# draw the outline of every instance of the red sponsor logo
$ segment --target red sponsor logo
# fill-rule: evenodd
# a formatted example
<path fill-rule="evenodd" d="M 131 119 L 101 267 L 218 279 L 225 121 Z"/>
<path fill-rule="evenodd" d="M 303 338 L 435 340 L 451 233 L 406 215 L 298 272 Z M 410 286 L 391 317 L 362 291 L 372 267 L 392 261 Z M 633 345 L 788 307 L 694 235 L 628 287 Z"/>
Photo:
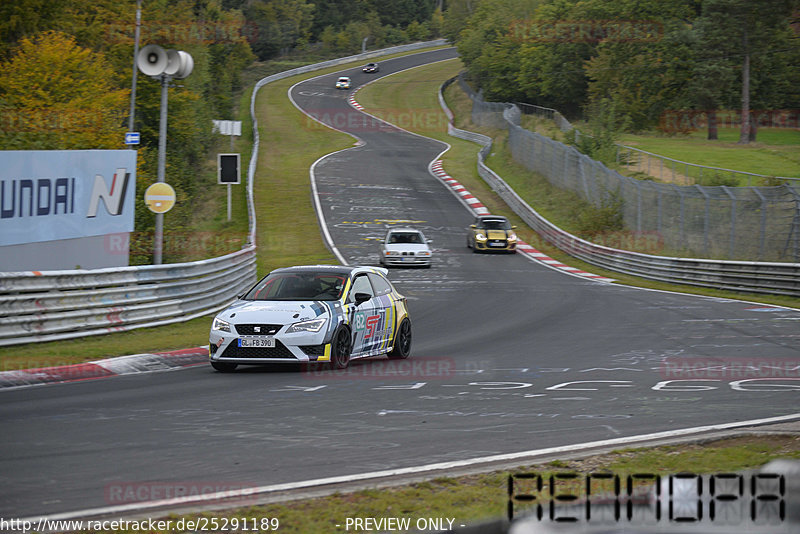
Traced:
<path fill-rule="evenodd" d="M 377 327 L 380 321 L 380 317 L 381 316 L 377 315 L 367 317 L 366 322 L 366 330 L 365 339 L 371 338 L 375 333 Z"/>

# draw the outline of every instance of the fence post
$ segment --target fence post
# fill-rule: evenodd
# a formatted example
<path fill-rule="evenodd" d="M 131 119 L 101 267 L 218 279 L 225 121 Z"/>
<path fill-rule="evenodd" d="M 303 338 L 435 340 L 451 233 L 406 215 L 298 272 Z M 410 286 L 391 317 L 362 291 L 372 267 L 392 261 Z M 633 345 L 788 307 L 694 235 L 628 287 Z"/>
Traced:
<path fill-rule="evenodd" d="M 734 259 L 735 247 L 736 221 L 736 211 L 737 207 L 735 195 L 730 191 L 728 187 L 722 185 L 722 188 L 731 199 L 731 220 L 729 254 L 729 259 Z"/>
<path fill-rule="evenodd" d="M 758 259 L 761 260 L 764 256 L 766 233 L 767 211 L 767 203 L 766 199 L 761 192 L 757 188 L 753 188 L 753 190 L 761 200 L 761 205 L 760 210 L 761 216 L 759 236 L 759 255 Z"/>
<path fill-rule="evenodd" d="M 708 256 L 709 254 L 709 234 L 710 212 L 710 199 L 709 195 L 705 192 L 702 186 L 697 185 L 695 186 L 703 196 L 705 201 L 703 238 L 704 244 L 703 246 L 705 255 Z"/>
<path fill-rule="evenodd" d="M 795 212 L 792 223 L 792 227 L 786 244 L 784 255 L 789 246 L 789 242 L 793 240 L 793 256 L 796 262 L 800 257 L 800 251 L 797 244 L 800 242 L 800 194 L 791 186 L 785 182 L 784 186 L 794 198 L 795 208 Z"/>
<path fill-rule="evenodd" d="M 639 180 L 633 180 L 637 188 L 637 231 L 640 235 L 642 231 L 642 193 L 641 189 L 642 185 Z"/>
<path fill-rule="evenodd" d="M 681 246 L 686 247 L 685 228 L 685 209 L 684 196 L 681 187 L 676 185 L 677 184 L 672 184 L 673 188 L 677 191 L 679 198 L 679 239 Z"/>

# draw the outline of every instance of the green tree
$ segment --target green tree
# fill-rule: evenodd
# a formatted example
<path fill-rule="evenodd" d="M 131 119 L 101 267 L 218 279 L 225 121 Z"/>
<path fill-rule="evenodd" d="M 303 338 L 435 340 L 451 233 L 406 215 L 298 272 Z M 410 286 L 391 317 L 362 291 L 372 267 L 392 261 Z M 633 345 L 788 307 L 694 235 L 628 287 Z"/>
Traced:
<path fill-rule="evenodd" d="M 129 91 L 116 86 L 116 73 L 102 54 L 79 46 L 72 37 L 53 31 L 48 31 L 36 37 L 22 39 L 16 52 L 10 60 L 0 65 L 0 97 L 3 115 L 6 119 L 0 145 L 5 149 L 98 149 L 121 148 L 124 129 L 122 125 L 128 102 Z"/>
<path fill-rule="evenodd" d="M 761 67 L 762 58 L 767 58 L 771 50 L 780 50 L 789 44 L 786 38 L 792 15 L 800 5 L 796 0 L 762 0 L 755 2 L 744 0 L 703 0 L 702 13 L 698 21 L 704 29 L 704 37 L 709 51 L 715 50 L 736 58 L 739 67 L 741 123 L 739 143 L 745 144 L 756 139 L 751 114 L 752 87 L 758 85 L 759 81 L 751 79 L 755 73 L 770 78 L 771 72 Z"/>
<path fill-rule="evenodd" d="M 279 54 L 288 52 L 301 39 L 306 41 L 310 38 L 315 6 L 305 0 L 255 0 L 245 5 L 244 14 L 248 21 L 255 26 L 255 30 L 251 45 L 259 59 L 264 60 Z"/>

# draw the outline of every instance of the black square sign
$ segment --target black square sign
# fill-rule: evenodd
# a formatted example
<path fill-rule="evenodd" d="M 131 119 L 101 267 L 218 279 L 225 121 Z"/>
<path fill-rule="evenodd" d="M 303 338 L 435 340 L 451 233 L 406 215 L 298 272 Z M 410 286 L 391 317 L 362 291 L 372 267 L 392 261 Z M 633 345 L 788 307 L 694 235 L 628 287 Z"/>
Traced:
<path fill-rule="evenodd" d="M 237 154 L 218 154 L 218 184 L 240 184 L 240 154 L 236 153 Z"/>

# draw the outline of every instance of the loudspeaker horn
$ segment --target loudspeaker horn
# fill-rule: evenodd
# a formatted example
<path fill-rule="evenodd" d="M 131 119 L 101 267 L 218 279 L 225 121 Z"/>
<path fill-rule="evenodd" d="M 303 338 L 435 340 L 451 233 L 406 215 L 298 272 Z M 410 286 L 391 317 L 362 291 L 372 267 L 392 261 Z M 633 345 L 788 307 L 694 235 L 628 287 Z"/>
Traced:
<path fill-rule="evenodd" d="M 137 57 L 137 66 L 142 73 L 149 76 L 158 76 L 163 74 L 168 65 L 169 61 L 167 51 L 158 45 L 150 44 L 141 49 Z"/>
<path fill-rule="evenodd" d="M 193 57 L 188 53 L 184 51 L 178 51 L 177 53 L 179 57 L 179 67 L 176 73 L 175 72 L 175 77 L 182 79 L 188 77 L 193 70 Z"/>
<path fill-rule="evenodd" d="M 178 71 L 180 67 L 180 57 L 178 51 L 170 49 L 166 50 L 168 60 L 167 65 L 163 72 L 166 75 L 170 76 L 174 76 Z"/>

